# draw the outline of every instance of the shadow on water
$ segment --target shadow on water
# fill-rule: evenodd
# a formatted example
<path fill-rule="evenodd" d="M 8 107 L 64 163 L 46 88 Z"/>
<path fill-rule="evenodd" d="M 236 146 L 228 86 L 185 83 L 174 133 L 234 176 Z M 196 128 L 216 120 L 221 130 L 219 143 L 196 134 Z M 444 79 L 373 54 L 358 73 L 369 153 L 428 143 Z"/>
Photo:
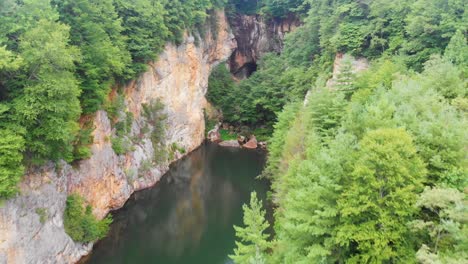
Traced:
<path fill-rule="evenodd" d="M 207 143 L 182 160 L 175 163 L 170 170 L 154 188 L 135 193 L 123 208 L 113 213 L 114 221 L 108 236 L 96 244 L 86 264 L 156 263 L 167 264 L 191 263 L 196 264 L 213 264 L 230 263 L 228 256 L 234 248 L 235 233 L 232 225 L 242 225 L 242 204 L 249 202 L 251 191 L 255 190 L 264 201 L 269 187 L 267 182 L 254 179 L 260 174 L 265 164 L 265 152 L 220 147 L 216 145 Z"/>

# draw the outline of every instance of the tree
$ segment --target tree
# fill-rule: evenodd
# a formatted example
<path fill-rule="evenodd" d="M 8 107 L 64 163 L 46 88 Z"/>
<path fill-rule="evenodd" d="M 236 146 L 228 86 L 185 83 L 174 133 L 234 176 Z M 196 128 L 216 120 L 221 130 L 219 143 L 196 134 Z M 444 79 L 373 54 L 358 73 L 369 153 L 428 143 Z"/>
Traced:
<path fill-rule="evenodd" d="M 463 1 L 429 0 L 418 0 L 411 4 L 411 10 L 405 19 L 407 24 L 405 28 L 407 33 L 407 40 L 404 45 L 403 49 L 405 53 L 409 55 L 408 64 L 417 69 L 421 69 L 422 63 L 428 59 L 433 54 L 441 54 L 449 42 L 452 35 L 460 28 L 464 27 L 464 12 L 466 5 Z"/>
<path fill-rule="evenodd" d="M 339 222 L 339 209 L 337 205 L 337 201 L 343 188 L 342 184 L 350 170 L 350 165 L 354 159 L 355 138 L 349 134 L 340 134 L 327 147 L 320 147 L 320 142 L 311 134 L 305 144 L 307 154 L 302 159 L 300 155 L 293 160 L 289 159 L 289 168 L 279 183 L 276 178 L 273 187 L 280 197 L 279 202 L 280 209 L 275 213 L 275 228 L 277 244 L 273 253 L 273 257 L 279 263 L 333 263 L 341 261 L 346 257 L 344 249 L 337 243 L 335 238 Z"/>
<path fill-rule="evenodd" d="M 126 48 L 125 41 L 125 37 L 121 34 L 123 30 L 121 22 L 115 9 L 112 0 L 88 0 L 66 1 L 58 1 L 54 0 L 60 14 L 60 20 L 71 26 L 71 41 L 73 45 L 79 46 L 82 54 L 82 59 L 77 65 L 77 71 L 81 84 L 82 93 L 80 98 L 84 113 L 92 113 L 98 110 L 104 101 L 110 90 L 114 77 L 123 75 L 125 67 L 130 63 L 130 55 Z"/>
<path fill-rule="evenodd" d="M 78 51 L 75 47 L 68 45 L 69 35 L 69 27 L 56 22 L 40 19 L 36 25 L 21 36 L 20 49 L 20 54 L 27 66 L 24 78 L 24 88 L 14 100 L 14 119 L 24 126 L 28 132 L 25 136 L 26 140 L 26 147 L 30 158 L 39 160 L 49 158 L 56 159 L 60 158 L 71 159 L 72 143 L 78 129 L 77 120 L 81 111 L 78 98 L 80 92 L 78 83 L 73 74 L 74 64 L 79 57 Z"/>
<path fill-rule="evenodd" d="M 25 142 L 23 137 L 8 129 L 0 129 L 0 198 L 8 198 L 17 193 L 17 185 L 20 180 L 24 170 L 24 166 L 22 164 L 23 157 L 22 152 L 25 148 Z"/>
<path fill-rule="evenodd" d="M 423 233 L 425 238 L 423 243 L 416 256 L 420 263 L 428 264 L 433 263 L 462 263 L 468 261 L 468 236 L 467 219 L 468 205 L 466 199 L 465 194 L 455 189 L 450 188 L 432 187 L 434 188 L 427 187 L 419 197 L 416 206 L 421 209 L 423 217 L 411 223 L 414 229 Z"/>
<path fill-rule="evenodd" d="M 424 85 L 433 89 L 437 91 L 447 99 L 453 99 L 457 97 L 464 97 L 468 94 L 466 88 L 466 81 L 462 77 L 461 71 L 451 62 L 445 58 L 438 55 L 433 55 L 431 59 L 424 63 L 424 70 L 422 76 Z"/>
<path fill-rule="evenodd" d="M 444 55 L 445 57 L 455 64 L 464 67 L 466 67 L 468 63 L 468 48 L 467 41 L 465 36 L 461 30 L 457 30 L 450 40 L 445 50 Z"/>
<path fill-rule="evenodd" d="M 262 263 L 265 259 L 266 251 L 270 246 L 270 244 L 267 240 L 268 236 L 265 232 L 269 225 L 265 218 L 265 212 L 262 208 L 262 203 L 257 198 L 256 192 L 251 193 L 250 205 L 243 204 L 244 218 L 244 223 L 245 227 L 234 226 L 238 240 L 236 242 L 236 249 L 234 249 L 234 254 L 229 256 L 236 263 L 241 264 Z"/>
<path fill-rule="evenodd" d="M 92 213 L 92 209 L 89 205 L 85 207 L 83 198 L 77 194 L 72 194 L 67 197 L 65 210 L 63 215 L 65 231 L 74 241 L 84 243 L 92 242 L 105 237 L 109 230 L 109 226 L 112 222 L 112 218 L 110 215 L 102 220 L 97 220 Z"/>
<path fill-rule="evenodd" d="M 426 173 L 422 160 L 418 157 L 411 136 L 404 129 L 377 129 L 366 134 L 359 144 L 360 148 L 357 154 L 358 158 L 348 180 L 343 185 L 344 190 L 338 201 L 338 206 L 341 217 L 341 223 L 335 238 L 340 245 L 348 247 L 350 252 L 349 263 L 381 263 L 386 261 L 397 262 L 409 261 L 415 255 L 408 244 L 409 238 L 409 231 L 406 224 L 412 217 L 415 212 L 414 204 Z"/>
<path fill-rule="evenodd" d="M 129 66 L 131 75 L 126 77 L 131 78 L 136 77 L 146 69 L 146 63 L 156 58 L 157 54 L 161 52 L 169 37 L 170 32 L 164 22 L 164 17 L 167 13 L 161 1 L 149 0 L 127 1 L 117 0 L 115 2 L 117 11 L 122 19 L 122 24 L 124 29 L 122 33 L 126 36 L 127 46 L 132 58 L 133 64 Z"/>

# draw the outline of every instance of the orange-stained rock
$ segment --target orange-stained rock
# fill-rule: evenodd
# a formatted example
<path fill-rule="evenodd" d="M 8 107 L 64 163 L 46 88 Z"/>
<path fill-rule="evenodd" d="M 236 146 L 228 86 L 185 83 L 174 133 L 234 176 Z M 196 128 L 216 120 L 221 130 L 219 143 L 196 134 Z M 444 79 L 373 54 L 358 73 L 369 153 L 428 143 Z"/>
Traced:
<path fill-rule="evenodd" d="M 256 149 L 258 146 L 257 140 L 255 136 L 253 134 L 247 143 L 243 145 L 244 148 L 251 149 Z"/>
<path fill-rule="evenodd" d="M 178 46 L 168 44 L 155 62 L 149 64 L 148 71 L 125 87 L 125 111 L 133 112 L 134 117 L 129 138 L 140 138 L 126 155 L 116 155 L 112 148 L 111 139 L 114 132 L 106 112 L 101 110 L 94 115 L 94 141 L 91 147 L 92 157 L 72 165 L 61 162 L 57 164 L 50 162 L 40 168 L 29 168 L 20 185 L 20 195 L 5 202 L 0 207 L 0 263 L 74 263 L 92 250 L 92 243 L 85 244 L 75 243 L 65 232 L 63 226 L 63 215 L 67 195 L 78 192 L 93 209 L 93 215 L 102 219 L 109 211 L 120 208 L 134 191 L 149 187 L 155 184 L 168 169 L 169 162 L 154 164 L 150 170 L 138 177 L 141 164 L 151 162 L 154 156 L 154 150 L 150 138 L 150 133 L 142 133 L 142 128 L 148 124 L 142 114 L 142 105 L 158 99 L 165 105 L 164 111 L 167 116 L 166 130 L 164 140 L 168 146 L 175 143 L 189 152 L 195 149 L 203 142 L 205 135 L 205 126 L 203 109 L 207 104 L 205 96 L 209 76 L 212 68 L 229 57 L 236 46 L 224 13 L 220 11 L 217 15 L 218 33 L 216 39 L 210 29 L 206 28 L 205 39 L 195 46 L 193 37 L 186 35 L 183 43 Z M 39 207 L 46 210 L 46 221 L 42 224 L 36 211 Z"/>

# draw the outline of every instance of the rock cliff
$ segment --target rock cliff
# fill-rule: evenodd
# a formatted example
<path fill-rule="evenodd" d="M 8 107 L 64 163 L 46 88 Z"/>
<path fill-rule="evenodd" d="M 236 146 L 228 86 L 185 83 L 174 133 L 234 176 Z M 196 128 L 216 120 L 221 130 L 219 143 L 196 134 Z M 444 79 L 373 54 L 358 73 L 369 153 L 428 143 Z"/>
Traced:
<path fill-rule="evenodd" d="M 280 53 L 283 48 L 283 44 L 285 35 L 300 26 L 301 22 L 296 16 L 292 15 L 285 18 L 280 18 L 266 19 L 259 15 L 247 15 L 237 14 L 229 19 L 238 46 L 229 59 L 230 70 L 233 75 L 239 79 L 247 78 L 252 73 L 256 70 L 258 60 L 265 52 L 273 52 Z"/>
<path fill-rule="evenodd" d="M 94 208 L 93 214 L 102 219 L 109 211 L 120 208 L 133 192 L 154 185 L 168 169 L 170 161 L 159 164 L 153 163 L 145 173 L 141 173 L 142 165 L 153 159 L 154 151 L 149 135 L 145 136 L 132 146 L 131 151 L 124 155 L 116 155 L 109 140 L 115 132 L 105 111 L 98 111 L 93 119 L 94 131 L 94 141 L 91 147 L 92 156 L 88 159 L 72 165 L 62 163 L 58 164 L 50 163 L 40 167 L 29 169 L 20 186 L 21 194 L 0 205 L 0 264 L 31 263 L 73 263 L 91 251 L 92 244 L 82 244 L 73 242 L 65 232 L 63 226 L 63 214 L 67 194 L 78 193 Z M 164 141 L 167 146 L 176 143 L 178 147 L 188 152 L 198 147 L 204 139 L 205 128 L 203 110 L 207 103 L 204 97 L 211 68 L 219 62 L 228 58 L 234 49 L 236 44 L 223 12 L 217 12 L 218 29 L 216 34 L 207 26 L 205 38 L 196 44 L 195 37 L 187 35 L 183 44 L 176 46 L 168 44 L 157 61 L 149 65 L 149 70 L 138 79 L 130 83 L 124 90 L 126 111 L 132 112 L 134 116 L 130 136 L 142 135 L 145 119 L 142 114 L 142 105 L 151 103 L 158 98 L 164 105 L 164 111 L 167 116 L 166 129 Z M 183 153 L 175 153 L 171 161 L 181 157 Z"/>

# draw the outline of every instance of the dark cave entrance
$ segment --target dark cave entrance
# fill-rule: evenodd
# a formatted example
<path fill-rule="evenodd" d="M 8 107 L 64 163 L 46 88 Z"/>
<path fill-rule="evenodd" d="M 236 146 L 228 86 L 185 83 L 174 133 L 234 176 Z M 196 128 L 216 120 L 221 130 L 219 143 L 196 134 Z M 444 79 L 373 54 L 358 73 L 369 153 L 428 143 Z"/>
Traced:
<path fill-rule="evenodd" d="M 256 70 L 257 72 L 257 64 L 254 62 L 249 62 L 245 64 L 241 67 L 241 68 L 234 73 L 233 73 L 236 78 L 241 79 L 246 79 L 250 77 Z"/>

